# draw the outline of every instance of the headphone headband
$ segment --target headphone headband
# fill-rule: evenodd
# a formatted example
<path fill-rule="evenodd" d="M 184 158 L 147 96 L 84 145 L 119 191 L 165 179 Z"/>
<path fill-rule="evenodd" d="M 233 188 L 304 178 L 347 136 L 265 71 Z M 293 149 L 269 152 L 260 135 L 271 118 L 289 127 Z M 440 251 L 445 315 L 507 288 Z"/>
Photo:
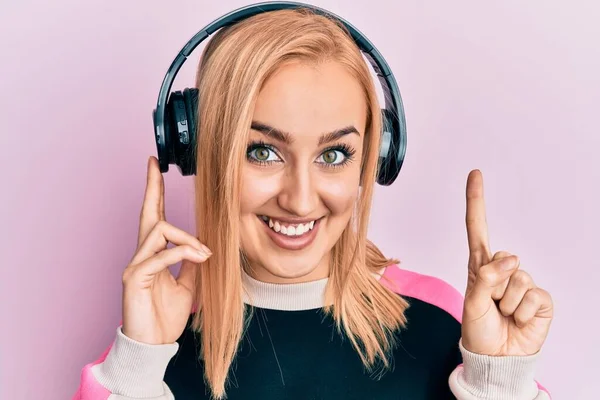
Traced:
<path fill-rule="evenodd" d="M 235 10 L 215 20 L 203 28 L 190 39 L 179 52 L 171 64 L 164 78 L 160 88 L 156 108 L 153 112 L 154 125 L 156 142 L 159 153 L 160 168 L 162 172 L 168 171 L 168 157 L 161 158 L 160 150 L 168 147 L 165 128 L 168 97 L 170 93 L 174 79 L 183 64 L 194 49 L 214 32 L 220 29 L 261 13 L 285 9 L 306 8 L 314 12 L 340 21 L 348 30 L 355 42 L 371 64 L 378 77 L 384 93 L 386 113 L 397 124 L 398 132 L 384 132 L 388 134 L 397 134 L 402 137 L 394 143 L 399 143 L 402 148 L 395 150 L 382 147 L 380 157 L 385 158 L 390 150 L 397 151 L 397 156 L 395 162 L 399 164 L 395 175 L 399 172 L 404 158 L 406 143 L 406 131 L 404 110 L 400 93 L 395 79 L 385 59 L 365 35 L 344 19 L 329 11 L 312 5 L 296 2 L 284 2 L 266 2 L 249 5 Z M 394 180 L 396 176 L 393 176 L 390 182 Z"/>

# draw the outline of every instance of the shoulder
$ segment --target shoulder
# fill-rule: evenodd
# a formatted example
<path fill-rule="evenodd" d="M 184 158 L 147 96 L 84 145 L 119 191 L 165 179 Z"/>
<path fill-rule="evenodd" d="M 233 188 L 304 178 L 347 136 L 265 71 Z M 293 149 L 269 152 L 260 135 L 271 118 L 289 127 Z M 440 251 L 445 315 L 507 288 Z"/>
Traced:
<path fill-rule="evenodd" d="M 381 275 L 380 282 L 385 286 L 402 296 L 412 298 L 440 309 L 451 315 L 457 322 L 462 323 L 463 296 L 458 290 L 448 283 L 439 278 L 403 269 L 396 264 L 387 267 Z"/>

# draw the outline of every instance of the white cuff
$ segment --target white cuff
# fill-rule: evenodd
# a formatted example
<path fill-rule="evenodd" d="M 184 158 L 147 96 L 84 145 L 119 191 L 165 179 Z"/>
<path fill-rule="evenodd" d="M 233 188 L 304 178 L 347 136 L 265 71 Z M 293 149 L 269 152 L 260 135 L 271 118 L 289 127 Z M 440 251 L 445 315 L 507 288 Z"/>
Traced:
<path fill-rule="evenodd" d="M 132 398 L 151 398 L 165 395 L 168 390 L 163 382 L 165 372 L 170 360 L 176 353 L 180 344 L 176 342 L 171 344 L 157 345 L 151 345 L 138 342 L 124 335 L 120 326 L 118 327 L 115 341 L 103 363 L 93 366 L 92 371 L 97 381 L 111 393 Z"/>
<path fill-rule="evenodd" d="M 528 356 L 491 356 L 472 353 L 463 347 L 461 338 L 459 342 L 459 346 L 463 359 L 463 365 L 456 368 L 452 373 L 449 380 L 450 387 L 454 395 L 460 400 L 482 399 L 491 400 L 523 399 L 528 400 L 549 398 L 546 393 L 539 390 L 534 378 L 535 372 L 535 363 L 540 353 Z"/>

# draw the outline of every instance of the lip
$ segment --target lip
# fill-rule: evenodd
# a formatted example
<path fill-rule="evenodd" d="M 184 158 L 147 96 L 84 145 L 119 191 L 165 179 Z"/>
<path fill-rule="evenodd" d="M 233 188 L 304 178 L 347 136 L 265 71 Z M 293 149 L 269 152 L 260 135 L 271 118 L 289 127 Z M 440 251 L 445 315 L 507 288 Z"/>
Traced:
<path fill-rule="evenodd" d="M 280 234 L 269 228 L 268 223 L 257 215 L 257 217 L 265 229 L 267 234 L 276 245 L 284 249 L 298 251 L 296 250 L 301 250 L 309 246 L 316 238 L 322 218 L 317 219 L 314 224 L 313 229 L 306 232 L 299 236 L 294 236 L 292 237 Z M 280 220 L 281 222 L 285 222 L 287 220 Z M 307 222 L 313 221 L 311 219 Z"/>

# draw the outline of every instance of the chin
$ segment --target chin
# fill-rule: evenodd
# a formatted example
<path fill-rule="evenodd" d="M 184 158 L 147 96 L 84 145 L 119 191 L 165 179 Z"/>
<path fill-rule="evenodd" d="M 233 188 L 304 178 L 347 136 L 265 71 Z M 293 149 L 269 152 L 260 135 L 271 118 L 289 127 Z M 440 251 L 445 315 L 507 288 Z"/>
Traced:
<path fill-rule="evenodd" d="M 300 256 L 292 256 L 291 259 L 280 259 L 282 257 L 275 257 L 280 260 L 266 261 L 263 265 L 264 270 L 275 278 L 292 281 L 299 280 L 314 280 L 310 277 L 315 275 L 315 279 L 323 278 L 319 275 L 320 270 L 318 261 L 313 261 L 311 262 Z"/>
<path fill-rule="evenodd" d="M 328 276 L 328 263 L 322 251 L 317 251 L 320 249 L 313 249 L 302 252 L 295 252 L 289 253 L 276 248 L 266 247 L 258 256 L 255 260 L 249 260 L 251 265 L 251 271 L 248 271 L 255 279 L 266 282 L 277 283 L 294 283 L 318 280 Z"/>
<path fill-rule="evenodd" d="M 264 215 L 254 215 L 247 226 L 251 226 L 251 232 L 242 236 L 250 239 L 245 243 L 247 258 L 251 265 L 249 273 L 258 280 L 275 283 L 292 283 L 318 280 L 328 276 L 328 240 L 330 225 L 330 215 L 315 218 L 314 223 L 309 225 L 309 230 L 302 230 L 294 236 L 283 236 L 276 227 L 274 230 L 274 222 Z"/>

